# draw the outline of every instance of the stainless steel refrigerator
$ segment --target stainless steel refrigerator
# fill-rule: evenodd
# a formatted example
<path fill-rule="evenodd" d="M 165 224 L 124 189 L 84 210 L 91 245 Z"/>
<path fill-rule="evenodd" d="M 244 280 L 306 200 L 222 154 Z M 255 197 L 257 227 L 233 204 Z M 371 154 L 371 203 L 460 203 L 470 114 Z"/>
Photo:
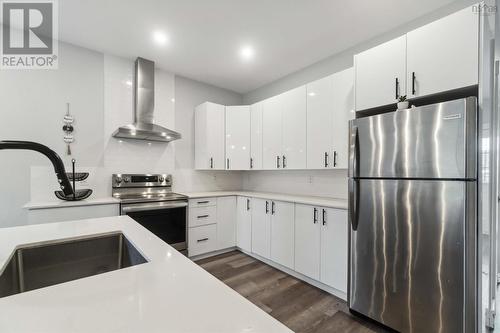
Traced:
<path fill-rule="evenodd" d="M 477 102 L 475 97 L 457 100 L 357 119 L 350 121 L 349 192 L 350 250 L 349 273 L 349 308 L 401 332 L 476 332 L 477 198 Z"/>

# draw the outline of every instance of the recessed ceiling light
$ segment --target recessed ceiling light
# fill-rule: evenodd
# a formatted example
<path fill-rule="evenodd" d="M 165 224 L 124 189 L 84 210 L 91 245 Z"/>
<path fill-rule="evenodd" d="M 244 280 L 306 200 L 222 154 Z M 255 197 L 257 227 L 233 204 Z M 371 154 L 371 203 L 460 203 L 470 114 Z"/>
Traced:
<path fill-rule="evenodd" d="M 243 46 L 240 50 L 240 55 L 243 60 L 248 61 L 253 59 L 255 55 L 255 51 L 253 47 L 249 46 Z"/>
<path fill-rule="evenodd" d="M 153 39 L 158 45 L 163 46 L 167 44 L 169 40 L 168 36 L 163 32 L 161 31 L 154 31 L 153 34 Z"/>

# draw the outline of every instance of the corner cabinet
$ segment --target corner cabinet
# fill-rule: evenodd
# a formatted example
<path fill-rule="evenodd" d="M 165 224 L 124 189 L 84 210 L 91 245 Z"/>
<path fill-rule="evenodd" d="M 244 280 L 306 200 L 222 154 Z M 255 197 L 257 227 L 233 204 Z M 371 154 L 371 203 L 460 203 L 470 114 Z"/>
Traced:
<path fill-rule="evenodd" d="M 251 110 L 249 106 L 227 106 L 225 113 L 225 129 L 226 169 L 229 170 L 246 170 L 250 169 L 251 157 L 250 158 L 251 150 L 251 128 L 250 124 L 251 118 Z"/>
<path fill-rule="evenodd" d="M 195 108 L 195 168 L 199 170 L 224 170 L 226 165 L 225 160 L 225 106 L 209 102 L 207 102 L 200 105 Z"/>
<path fill-rule="evenodd" d="M 254 170 L 258 170 L 262 169 L 263 165 L 263 131 L 263 104 L 264 103 L 261 102 L 251 105 L 250 110 L 250 142 L 250 169 Z"/>

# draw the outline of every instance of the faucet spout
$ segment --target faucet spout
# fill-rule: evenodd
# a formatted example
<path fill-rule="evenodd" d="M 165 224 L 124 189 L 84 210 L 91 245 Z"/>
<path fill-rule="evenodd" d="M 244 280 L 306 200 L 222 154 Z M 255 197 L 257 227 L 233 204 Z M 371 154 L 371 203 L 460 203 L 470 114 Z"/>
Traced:
<path fill-rule="evenodd" d="M 35 142 L 23 141 L 14 141 L 6 140 L 4 141 L 0 141 L 0 150 L 6 149 L 17 150 L 30 150 L 38 152 L 46 156 L 50 160 L 54 167 L 55 172 L 61 189 L 66 196 L 74 195 L 74 189 L 73 189 L 66 173 L 64 165 L 59 155 L 48 147 L 41 144 Z"/>

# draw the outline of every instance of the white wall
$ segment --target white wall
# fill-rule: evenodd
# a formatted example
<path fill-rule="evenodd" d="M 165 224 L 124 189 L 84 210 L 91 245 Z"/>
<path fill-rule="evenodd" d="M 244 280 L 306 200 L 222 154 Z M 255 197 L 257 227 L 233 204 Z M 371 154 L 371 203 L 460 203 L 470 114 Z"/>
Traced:
<path fill-rule="evenodd" d="M 177 130 L 183 134 L 184 138 L 168 144 L 142 141 L 120 140 L 111 137 L 112 132 L 120 126 L 133 122 L 133 91 L 130 83 L 134 76 L 134 64 L 132 60 L 112 56 L 67 44 L 60 43 L 59 70 L 0 71 L 0 140 L 11 139 L 37 141 L 54 149 L 63 159 L 68 169 L 72 157 L 77 160 L 77 171 L 90 171 L 91 175 L 80 187 L 90 188 L 94 190 L 93 198 L 111 196 L 111 174 L 118 172 L 164 172 L 173 174 L 175 191 L 199 191 L 242 188 L 242 179 L 237 173 L 207 173 L 190 170 L 194 156 L 192 123 L 194 105 L 213 98 L 223 104 L 241 104 L 242 95 L 201 83 L 182 78 L 176 78 L 174 74 L 157 69 L 155 80 L 155 120 L 158 124 Z M 53 194 L 58 188 L 52 166 L 46 158 L 34 152 L 2 151 L 0 155 L 0 227 L 27 224 L 27 213 L 22 207 L 29 201 L 57 201 Z M 65 156 L 66 147 L 62 139 L 62 128 L 66 102 L 71 102 L 71 111 L 75 118 L 75 141 L 72 145 L 73 156 Z"/>

